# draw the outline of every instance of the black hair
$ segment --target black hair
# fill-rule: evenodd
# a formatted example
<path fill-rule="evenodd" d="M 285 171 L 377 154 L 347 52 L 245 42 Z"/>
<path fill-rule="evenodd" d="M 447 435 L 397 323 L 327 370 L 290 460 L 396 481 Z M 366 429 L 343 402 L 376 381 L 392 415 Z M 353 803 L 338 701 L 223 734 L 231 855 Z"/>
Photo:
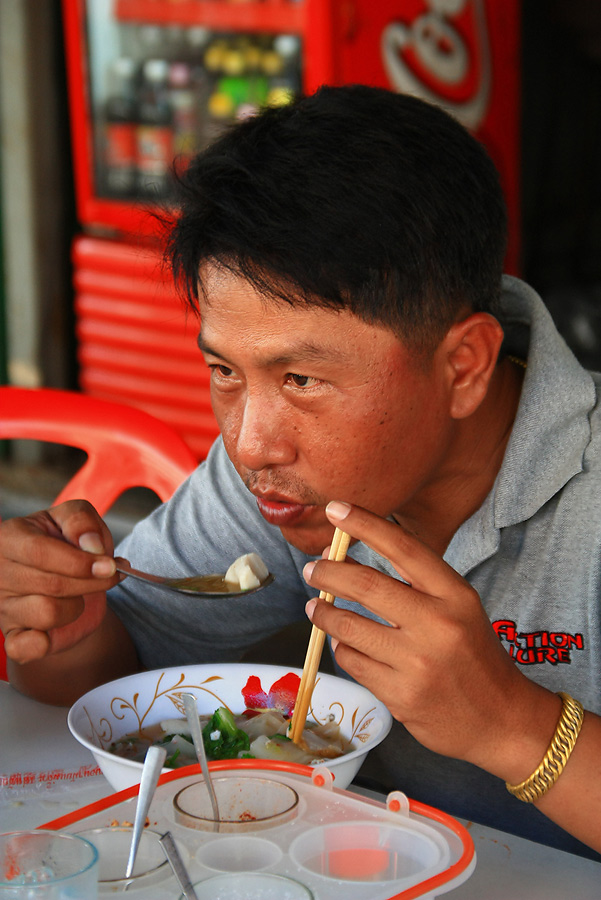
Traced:
<path fill-rule="evenodd" d="M 240 275 L 267 297 L 351 311 L 367 322 L 386 325 L 412 347 L 433 348 L 460 314 L 483 310 L 495 314 L 499 297 L 507 229 L 505 205 L 496 169 L 481 143 L 443 109 L 412 96 L 360 85 L 325 87 L 282 108 L 269 108 L 235 125 L 195 158 L 179 181 L 176 220 L 170 234 L 167 253 L 176 279 L 194 310 L 204 289 L 198 273 L 205 262 L 214 262 Z"/>

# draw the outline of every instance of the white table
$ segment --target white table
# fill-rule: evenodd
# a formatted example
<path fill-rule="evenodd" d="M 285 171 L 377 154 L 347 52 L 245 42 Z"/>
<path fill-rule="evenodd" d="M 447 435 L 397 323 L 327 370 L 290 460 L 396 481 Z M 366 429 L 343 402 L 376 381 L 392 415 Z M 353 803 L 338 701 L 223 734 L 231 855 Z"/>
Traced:
<path fill-rule="evenodd" d="M 95 764 L 91 754 L 71 736 L 66 723 L 67 710 L 38 703 L 19 694 L 5 682 L 0 683 L 0 831 L 31 829 L 112 793 L 112 789 L 101 774 L 95 774 Z M 443 895 L 451 900 L 599 900 L 601 896 L 601 866 L 597 863 L 486 827 L 463 821 L 474 839 L 478 862 L 474 873 L 466 883 Z"/>

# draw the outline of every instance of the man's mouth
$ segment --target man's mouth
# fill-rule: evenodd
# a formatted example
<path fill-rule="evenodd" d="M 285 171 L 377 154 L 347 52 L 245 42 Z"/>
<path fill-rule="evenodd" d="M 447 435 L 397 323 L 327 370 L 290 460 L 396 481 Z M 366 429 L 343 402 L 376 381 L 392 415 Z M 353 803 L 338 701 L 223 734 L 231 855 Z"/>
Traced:
<path fill-rule="evenodd" d="M 290 525 L 299 520 L 308 510 L 313 508 L 313 506 L 296 502 L 285 498 L 279 499 L 260 497 L 255 497 L 259 511 L 266 521 L 279 527 Z"/>

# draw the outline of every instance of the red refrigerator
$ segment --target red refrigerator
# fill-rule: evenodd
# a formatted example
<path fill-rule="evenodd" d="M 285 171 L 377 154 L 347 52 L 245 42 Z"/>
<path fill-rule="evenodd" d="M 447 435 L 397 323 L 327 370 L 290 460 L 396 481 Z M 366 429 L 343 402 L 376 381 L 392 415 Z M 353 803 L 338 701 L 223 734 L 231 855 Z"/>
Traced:
<path fill-rule="evenodd" d="M 210 408 L 208 375 L 196 346 L 196 323 L 186 316 L 163 267 L 153 207 L 169 202 L 171 164 L 185 166 L 187 158 L 217 135 L 224 124 L 266 104 L 283 104 L 299 92 L 310 93 L 322 84 L 367 83 L 416 94 L 448 108 L 486 144 L 500 172 L 509 207 L 511 230 L 506 269 L 519 270 L 520 0 L 259 0 L 63 0 L 77 211 L 81 230 L 72 245 L 80 387 L 84 392 L 141 407 L 173 425 L 202 459 L 218 431 Z"/>

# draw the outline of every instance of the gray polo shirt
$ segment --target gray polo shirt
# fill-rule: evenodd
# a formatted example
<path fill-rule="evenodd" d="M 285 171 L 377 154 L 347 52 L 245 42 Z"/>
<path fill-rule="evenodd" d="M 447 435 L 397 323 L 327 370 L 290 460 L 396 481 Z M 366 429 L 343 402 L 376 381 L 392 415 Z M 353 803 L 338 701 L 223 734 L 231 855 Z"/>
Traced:
<path fill-rule="evenodd" d="M 600 622 L 601 454 L 597 377 L 583 370 L 559 334 L 537 293 L 516 278 L 504 278 L 503 319 L 507 351 L 528 359 L 521 401 L 503 462 L 493 488 L 478 511 L 457 530 L 444 558 L 474 585 L 503 645 L 527 676 L 552 690 L 567 690 L 592 710 L 601 714 Z M 137 527 L 117 550 L 137 567 L 176 575 L 205 571 L 224 571 L 235 557 L 253 548 L 278 576 L 275 583 L 252 599 L 227 599 L 227 617 L 221 600 L 199 602 L 150 590 L 129 578 L 110 593 L 110 602 L 131 633 L 144 666 L 153 667 L 237 659 L 244 648 L 304 616 L 304 603 L 314 593 L 303 581 L 301 571 L 308 557 L 286 544 L 278 529 L 266 523 L 229 461 L 219 438 L 209 455 L 171 499 Z M 600 859 L 532 808 L 512 797 L 498 779 L 469 764 L 439 756 L 418 745 L 398 722 L 389 736 L 369 757 L 361 771 L 385 790 L 401 789 L 414 798 L 449 812 Z M 357 559 L 394 575 L 390 565 L 364 546 L 356 545 L 350 553 Z"/>

